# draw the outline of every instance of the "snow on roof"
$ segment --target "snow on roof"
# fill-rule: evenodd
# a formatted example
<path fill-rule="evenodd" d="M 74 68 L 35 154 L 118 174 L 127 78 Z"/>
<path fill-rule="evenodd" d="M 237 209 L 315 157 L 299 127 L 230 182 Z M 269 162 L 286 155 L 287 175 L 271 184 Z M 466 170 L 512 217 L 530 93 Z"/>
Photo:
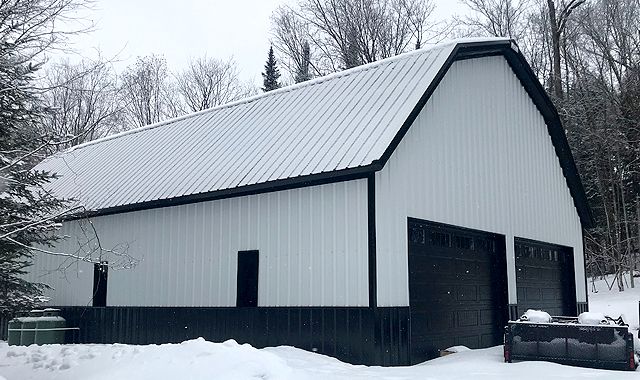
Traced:
<path fill-rule="evenodd" d="M 78 199 L 87 209 L 96 210 L 237 188 L 273 181 L 366 166 L 379 159 L 455 48 L 460 43 L 485 43 L 507 39 L 473 39 L 454 41 L 415 51 L 185 116 L 121 133 L 83 144 L 51 156 L 35 168 L 57 173 L 60 177 L 48 185 L 57 196 Z"/>

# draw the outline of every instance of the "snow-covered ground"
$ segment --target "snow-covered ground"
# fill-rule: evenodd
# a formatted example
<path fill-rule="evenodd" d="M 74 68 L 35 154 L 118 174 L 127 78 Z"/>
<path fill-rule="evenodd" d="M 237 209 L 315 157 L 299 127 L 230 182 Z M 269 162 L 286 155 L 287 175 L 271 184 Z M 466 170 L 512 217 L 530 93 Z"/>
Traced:
<path fill-rule="evenodd" d="M 625 321 L 636 336 L 639 325 L 640 278 L 635 278 L 636 288 L 627 288 L 624 292 L 619 292 L 616 285 L 609 291 L 607 284 L 604 280 L 595 280 L 595 292 L 593 291 L 591 279 L 588 280 L 587 286 L 589 290 L 589 303 L 591 311 L 602 312 L 610 316 L 615 317 L 623 315 Z M 613 278 L 609 277 L 609 284 Z"/>
<path fill-rule="evenodd" d="M 640 373 L 629 373 L 577 368 L 542 362 L 503 363 L 501 347 L 460 352 L 411 367 L 388 368 L 356 366 L 346 364 L 332 358 L 289 347 L 277 347 L 258 350 L 248 345 L 239 345 L 234 342 L 213 343 L 202 340 L 193 340 L 178 344 L 139 346 L 117 345 L 97 345 L 9 347 L 4 344 L 0 347 L 0 373 L 8 380 L 53 379 L 93 380 L 132 379 L 138 380 L 177 379 L 288 379 L 342 379 L 346 380 L 371 379 L 399 380 L 404 379 L 476 379 L 480 380 L 501 379 L 536 380 L 589 378 L 587 379 L 640 379 Z"/>
<path fill-rule="evenodd" d="M 140 380 L 177 379 L 381 379 L 389 380 L 416 379 L 500 379 L 537 380 L 586 378 L 591 379 L 640 379 L 640 372 L 624 372 L 586 369 L 541 362 L 525 362 L 505 364 L 502 358 L 502 347 L 459 352 L 415 366 L 390 368 L 357 366 L 346 364 L 329 357 L 289 347 L 279 347 L 256 349 L 248 345 L 240 345 L 234 342 L 214 343 L 199 339 L 176 344 L 139 346 L 123 345 L 57 345 L 18 347 L 0 343 L 0 379 L 15 380 L 44 379 L 77 380 L 130 379 Z M 598 292 L 590 295 L 590 308 L 613 316 L 622 313 L 635 330 L 638 325 L 638 301 L 640 297 L 640 287 L 623 292 L 609 291 L 603 281 L 596 281 Z"/>

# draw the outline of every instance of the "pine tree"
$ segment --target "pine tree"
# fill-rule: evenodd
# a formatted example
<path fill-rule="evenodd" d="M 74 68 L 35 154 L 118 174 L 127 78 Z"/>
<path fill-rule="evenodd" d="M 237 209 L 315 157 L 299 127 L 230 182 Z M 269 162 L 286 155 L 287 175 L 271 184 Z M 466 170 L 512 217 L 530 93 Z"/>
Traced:
<path fill-rule="evenodd" d="M 75 32 L 59 28 L 60 20 L 73 21 L 78 9 L 84 9 L 88 4 L 83 0 L 50 1 L 46 0 L 3 2 L 0 8 L 2 15 L 0 22 L 0 119 L 0 317 L 7 317 L 19 310 L 30 310 L 42 300 L 42 291 L 47 286 L 27 281 L 24 277 L 37 250 L 44 251 L 63 237 L 55 233 L 61 228 L 57 217 L 77 209 L 67 202 L 57 198 L 43 186 L 54 177 L 53 173 L 32 170 L 34 166 L 48 151 L 65 143 L 55 139 L 55 134 L 45 129 L 44 118 L 51 110 L 44 103 L 37 76 L 45 53 L 58 46 Z"/>
<path fill-rule="evenodd" d="M 46 246 L 59 238 L 52 233 L 58 229 L 58 223 L 46 217 L 57 213 L 65 206 L 65 202 L 55 198 L 42 189 L 42 185 L 54 177 L 52 173 L 29 170 L 37 163 L 39 150 L 48 141 L 48 137 L 39 129 L 45 110 L 33 86 L 36 72 L 40 66 L 22 62 L 13 45 L 4 41 L 0 45 L 0 86 L 3 90 L 0 94 L 0 171 L 0 315 L 10 315 L 19 310 L 29 310 L 39 302 L 44 285 L 26 281 L 23 277 L 32 260 L 34 252 L 28 248 L 35 244 Z"/>
<path fill-rule="evenodd" d="M 271 91 L 280 88 L 280 84 L 278 81 L 280 74 L 279 70 L 277 67 L 277 62 L 273 50 L 272 45 L 269 50 L 268 57 L 265 66 L 265 71 L 266 72 L 262 73 L 263 79 L 263 86 L 262 90 L 265 92 Z"/>
<path fill-rule="evenodd" d="M 358 32 L 352 27 L 348 33 L 346 50 L 344 54 L 344 58 L 345 68 L 348 69 L 359 66 L 363 64 L 363 62 L 360 57 L 360 48 L 358 40 Z"/>
<path fill-rule="evenodd" d="M 294 79 L 296 83 L 300 83 L 311 79 L 311 75 L 309 70 L 310 66 L 310 48 L 309 43 L 305 41 L 302 47 L 302 60 L 299 67 Z"/>

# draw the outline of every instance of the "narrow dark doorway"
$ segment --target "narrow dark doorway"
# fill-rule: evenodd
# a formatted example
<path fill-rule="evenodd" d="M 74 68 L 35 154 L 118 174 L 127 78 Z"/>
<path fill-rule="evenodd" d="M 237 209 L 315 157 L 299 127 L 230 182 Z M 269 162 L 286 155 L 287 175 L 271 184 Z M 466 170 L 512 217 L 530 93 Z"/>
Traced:
<path fill-rule="evenodd" d="M 107 291 L 108 269 L 108 262 L 104 261 L 103 262 L 94 264 L 93 296 L 93 307 L 106 307 Z"/>
<path fill-rule="evenodd" d="M 237 296 L 236 307 L 256 307 L 258 304 L 258 279 L 259 257 L 259 251 L 255 250 L 249 251 L 238 251 L 238 258 L 237 283 Z"/>

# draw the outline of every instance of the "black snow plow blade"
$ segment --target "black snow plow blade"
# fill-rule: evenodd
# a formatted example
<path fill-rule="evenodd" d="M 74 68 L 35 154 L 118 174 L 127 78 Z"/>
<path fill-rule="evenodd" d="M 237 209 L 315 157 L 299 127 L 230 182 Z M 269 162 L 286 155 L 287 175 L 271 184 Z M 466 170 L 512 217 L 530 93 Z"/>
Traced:
<path fill-rule="evenodd" d="M 569 317 L 553 317 L 552 323 L 535 323 L 519 321 L 510 321 L 505 329 L 504 357 L 506 362 L 539 360 L 584 367 L 617 370 L 636 370 L 633 336 L 626 325 L 582 325 L 577 323 L 577 318 Z"/>

